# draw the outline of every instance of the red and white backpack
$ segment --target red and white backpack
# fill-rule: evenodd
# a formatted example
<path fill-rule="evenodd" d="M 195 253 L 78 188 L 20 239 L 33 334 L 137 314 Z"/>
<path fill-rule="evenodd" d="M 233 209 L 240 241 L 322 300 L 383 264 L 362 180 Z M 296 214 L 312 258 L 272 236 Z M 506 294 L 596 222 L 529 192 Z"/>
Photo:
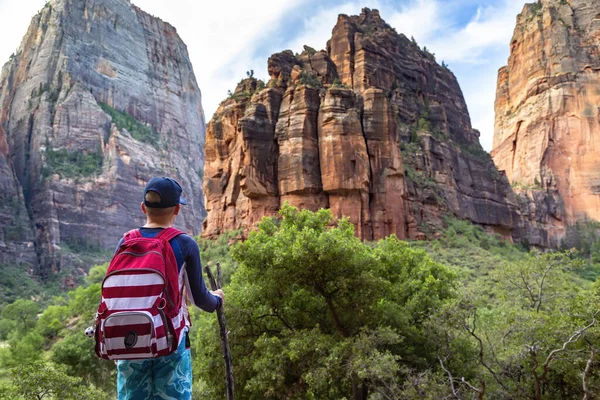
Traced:
<path fill-rule="evenodd" d="M 169 241 L 183 232 L 173 228 L 166 228 L 153 238 L 144 238 L 138 229 L 127 232 L 124 236 L 124 241 L 112 259 L 102 284 L 102 298 L 97 314 L 95 332 L 96 345 L 95 350 L 97 355 L 102 358 L 115 360 L 124 359 L 144 359 L 168 355 L 177 349 L 182 331 L 186 324 L 183 307 L 183 298 L 179 283 L 179 275 L 177 262 Z"/>

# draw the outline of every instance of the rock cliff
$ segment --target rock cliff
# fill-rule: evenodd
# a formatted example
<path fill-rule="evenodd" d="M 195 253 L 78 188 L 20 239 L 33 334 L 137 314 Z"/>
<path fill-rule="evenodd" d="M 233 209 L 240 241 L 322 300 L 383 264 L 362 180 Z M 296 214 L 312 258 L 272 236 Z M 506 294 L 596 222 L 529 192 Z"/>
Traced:
<path fill-rule="evenodd" d="M 199 233 L 204 214 L 202 187 L 203 153 L 205 126 L 200 94 L 185 45 L 172 26 L 145 13 L 125 0 L 51 0 L 34 18 L 17 52 L 3 68 L 0 80 L 0 216 L 2 223 L 0 234 L 0 263 L 20 262 L 32 264 L 42 276 L 60 268 L 60 250 L 66 246 L 79 249 L 112 248 L 121 233 L 142 223 L 139 207 L 144 182 L 154 175 L 170 175 L 179 180 L 190 203 L 179 220 L 179 227 L 189 232 Z"/>
<path fill-rule="evenodd" d="M 274 215 L 284 202 L 307 209 L 330 208 L 337 217 L 349 217 L 357 228 L 357 236 L 371 241 L 394 233 L 401 238 L 433 238 L 449 215 L 470 220 L 518 241 L 526 235 L 533 244 L 545 246 L 556 244 L 556 234 L 549 231 L 562 214 L 561 201 L 549 193 L 537 197 L 517 196 L 504 176 L 497 171 L 490 157 L 480 146 L 477 131 L 472 128 L 466 105 L 456 78 L 448 68 L 437 63 L 433 55 L 393 29 L 382 20 L 377 10 L 364 9 L 359 16 L 340 15 L 326 49 L 319 52 L 306 46 L 304 53 L 294 55 L 290 50 L 275 54 L 268 60 L 269 82 L 265 84 L 253 78 L 244 79 L 220 106 L 207 127 L 205 189 L 208 217 L 204 224 L 204 235 L 216 235 L 227 230 L 253 227 L 263 216 Z"/>
<path fill-rule="evenodd" d="M 545 192 L 557 191 L 564 202 L 566 221 L 571 224 L 584 218 L 600 219 L 600 84 L 600 54 L 598 46 L 600 38 L 600 0 L 542 0 L 535 3 L 526 5 L 519 16 L 510 47 L 511 51 L 507 66 L 499 69 L 498 80 L 493 158 L 499 169 L 504 171 L 514 187 L 526 187 Z"/>

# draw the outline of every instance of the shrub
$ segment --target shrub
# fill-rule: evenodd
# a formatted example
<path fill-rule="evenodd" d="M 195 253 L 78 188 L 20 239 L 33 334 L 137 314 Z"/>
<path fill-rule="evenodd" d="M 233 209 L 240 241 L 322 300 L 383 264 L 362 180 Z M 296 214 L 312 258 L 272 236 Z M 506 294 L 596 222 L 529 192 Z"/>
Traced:
<path fill-rule="evenodd" d="M 299 76 L 299 82 L 304 85 L 309 87 L 316 88 L 321 88 L 322 84 L 318 77 L 311 73 L 310 72 L 302 71 Z"/>

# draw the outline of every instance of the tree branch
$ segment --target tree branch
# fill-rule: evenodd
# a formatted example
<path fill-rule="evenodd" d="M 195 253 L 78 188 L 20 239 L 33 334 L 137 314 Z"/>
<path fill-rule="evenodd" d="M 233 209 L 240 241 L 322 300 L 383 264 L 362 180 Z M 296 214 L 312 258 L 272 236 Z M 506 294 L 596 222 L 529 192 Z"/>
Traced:
<path fill-rule="evenodd" d="M 529 294 L 530 299 L 532 307 L 535 305 L 536 301 L 536 297 L 532 290 L 529 286 L 523 274 L 523 270 L 520 271 L 520 276 L 523 283 Z"/>
<path fill-rule="evenodd" d="M 472 330 L 469 325 L 465 325 L 465 328 L 470 335 L 476 339 L 479 345 L 479 361 L 482 366 L 487 369 L 494 379 L 505 391 L 509 390 L 503 382 L 499 378 L 496 373 L 492 368 L 488 366 L 484 359 L 484 350 L 483 341 L 475 334 L 476 326 L 476 319 L 477 315 L 474 311 L 473 320 L 473 325 Z"/>
<path fill-rule="evenodd" d="M 453 377 L 451 373 L 444 365 L 442 358 L 441 358 L 438 353 L 438 359 L 442 369 L 447 373 L 450 384 L 450 387 L 453 395 L 456 399 L 460 399 L 454 385 L 454 381 Z"/>
<path fill-rule="evenodd" d="M 541 307 L 542 302 L 543 288 L 545 280 L 550 270 L 556 266 L 555 264 L 551 263 L 548 267 L 544 272 L 542 276 L 542 279 L 539 286 L 538 294 L 538 298 L 537 302 L 538 302 L 536 309 L 536 312 L 539 312 Z"/>
<path fill-rule="evenodd" d="M 590 356 L 586 364 L 582 379 L 583 385 L 584 395 L 583 400 L 588 400 L 592 399 L 593 394 L 590 390 L 588 384 L 588 378 L 590 374 L 594 360 L 596 356 L 596 349 L 592 344 L 591 349 Z"/>
<path fill-rule="evenodd" d="M 331 298 L 331 294 L 326 292 L 321 286 L 318 282 L 315 282 L 315 288 L 324 298 L 326 302 L 327 306 L 329 310 L 332 315 L 335 325 L 342 337 L 348 337 L 348 334 L 340 319 L 334 306 Z"/>
<path fill-rule="evenodd" d="M 564 342 L 562 347 L 558 349 L 553 350 L 548 356 L 544 364 L 543 365 L 544 371 L 541 377 L 543 379 L 547 374 L 549 370 L 549 365 L 555 356 L 560 352 L 565 351 L 567 345 L 575 341 L 586 331 L 590 328 L 595 325 L 596 321 L 596 317 L 600 311 L 599 309 L 594 315 L 591 323 L 577 331 L 565 342 Z"/>

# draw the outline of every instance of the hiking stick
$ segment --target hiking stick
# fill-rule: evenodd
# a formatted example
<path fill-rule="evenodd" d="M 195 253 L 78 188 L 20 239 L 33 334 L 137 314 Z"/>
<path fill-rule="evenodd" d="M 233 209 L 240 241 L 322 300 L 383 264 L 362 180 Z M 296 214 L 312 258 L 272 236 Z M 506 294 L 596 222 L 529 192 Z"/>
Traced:
<path fill-rule="evenodd" d="M 225 365 L 226 393 L 226 400 L 234 400 L 234 379 L 232 365 L 231 353 L 228 338 L 228 332 L 226 328 L 226 322 L 222 307 L 216 310 L 219 324 L 221 343 Z M 205 268 L 206 273 L 208 277 L 211 288 L 214 291 L 218 289 L 222 286 L 222 275 L 220 263 L 217 261 L 217 281 L 214 277 L 208 264 Z"/>

